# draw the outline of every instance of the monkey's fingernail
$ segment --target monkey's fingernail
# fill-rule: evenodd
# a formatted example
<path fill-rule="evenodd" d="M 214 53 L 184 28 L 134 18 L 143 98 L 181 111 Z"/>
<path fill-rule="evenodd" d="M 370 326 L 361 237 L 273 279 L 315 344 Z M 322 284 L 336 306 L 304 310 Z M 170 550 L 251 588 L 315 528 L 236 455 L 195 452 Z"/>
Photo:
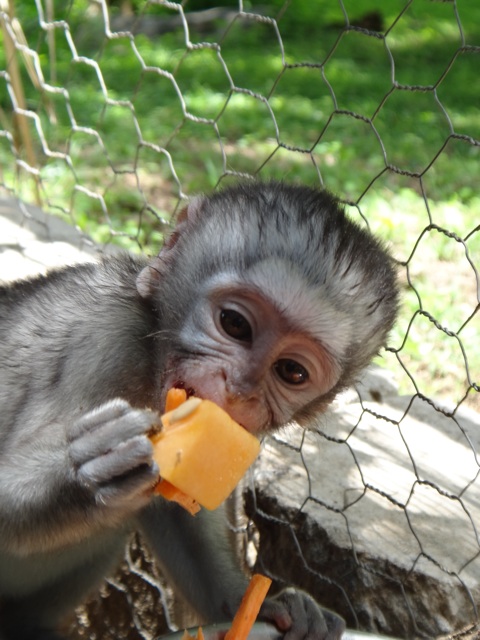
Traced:
<path fill-rule="evenodd" d="M 275 623 L 277 627 L 280 631 L 286 631 L 290 629 L 292 625 L 292 619 L 291 617 L 287 612 L 280 614 L 275 618 Z"/>

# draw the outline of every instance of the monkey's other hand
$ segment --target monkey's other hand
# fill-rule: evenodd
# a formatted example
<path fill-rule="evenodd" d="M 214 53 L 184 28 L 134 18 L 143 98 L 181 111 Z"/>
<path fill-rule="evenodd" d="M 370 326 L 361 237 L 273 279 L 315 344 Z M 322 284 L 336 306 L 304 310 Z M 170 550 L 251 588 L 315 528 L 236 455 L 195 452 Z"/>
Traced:
<path fill-rule="evenodd" d="M 151 496 L 151 489 L 159 477 L 159 469 L 152 457 L 153 448 L 147 434 L 159 420 L 158 415 L 151 411 L 134 409 L 124 400 L 118 399 L 108 402 L 82 416 L 70 426 L 67 435 L 69 455 L 75 478 L 81 486 L 92 494 L 98 506 L 126 513 L 131 513 L 146 505 Z"/>
<path fill-rule="evenodd" d="M 279 631 L 284 632 L 284 640 L 340 640 L 345 630 L 345 624 L 344 620 L 332 612 L 319 606 L 314 599 L 304 592 L 289 587 L 276 596 L 265 601 L 260 612 L 259 619 L 273 623 Z"/>

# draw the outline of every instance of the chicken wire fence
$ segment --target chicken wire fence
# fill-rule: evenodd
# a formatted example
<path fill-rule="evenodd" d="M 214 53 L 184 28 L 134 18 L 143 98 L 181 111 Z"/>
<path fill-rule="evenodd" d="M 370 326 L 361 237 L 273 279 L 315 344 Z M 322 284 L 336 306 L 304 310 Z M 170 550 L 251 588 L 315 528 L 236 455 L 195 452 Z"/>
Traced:
<path fill-rule="evenodd" d="M 3 49 L 0 53 L 0 197 L 10 205 L 18 198 L 20 228 L 40 214 L 33 204 L 71 224 L 82 237 L 92 237 L 97 245 L 119 245 L 134 251 L 155 252 L 172 216 L 192 194 L 240 179 L 276 178 L 326 186 L 340 197 L 352 217 L 371 228 L 390 245 L 398 264 L 403 297 L 399 320 L 386 348 L 355 388 L 342 395 L 308 432 L 292 427 L 264 441 L 261 458 L 228 508 L 230 525 L 244 563 L 273 577 L 277 585 L 296 584 L 345 617 L 349 626 L 405 638 L 478 637 L 480 594 L 480 405 L 478 380 L 480 367 L 480 197 L 478 190 L 480 123 L 480 8 L 467 0 L 392 0 L 388 2 L 340 0 L 209 3 L 205 2 L 49 0 L 0 0 Z M 120 572 L 110 578 L 66 626 L 70 638 L 152 638 L 195 620 L 162 578 L 137 536 L 133 538 Z M 29 243 L 8 243 L 0 237 L 0 249 L 29 254 Z"/>

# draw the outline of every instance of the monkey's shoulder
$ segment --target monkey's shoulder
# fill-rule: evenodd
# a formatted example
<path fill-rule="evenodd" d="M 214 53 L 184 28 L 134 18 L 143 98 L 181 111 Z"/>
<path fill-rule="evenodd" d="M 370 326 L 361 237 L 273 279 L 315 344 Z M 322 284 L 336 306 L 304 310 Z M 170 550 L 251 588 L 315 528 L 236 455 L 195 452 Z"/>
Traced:
<path fill-rule="evenodd" d="M 80 296 L 88 291 L 94 291 L 100 293 L 108 293 L 109 290 L 117 292 L 119 287 L 123 290 L 135 285 L 136 278 L 140 270 L 148 263 L 144 257 L 123 252 L 115 255 L 104 256 L 96 262 L 90 262 L 53 269 L 44 274 L 40 274 L 27 278 L 0 285 L 0 305 L 5 309 L 17 303 L 31 302 L 35 299 L 43 299 L 47 296 L 52 300 L 55 291 L 55 298 L 64 297 Z"/>

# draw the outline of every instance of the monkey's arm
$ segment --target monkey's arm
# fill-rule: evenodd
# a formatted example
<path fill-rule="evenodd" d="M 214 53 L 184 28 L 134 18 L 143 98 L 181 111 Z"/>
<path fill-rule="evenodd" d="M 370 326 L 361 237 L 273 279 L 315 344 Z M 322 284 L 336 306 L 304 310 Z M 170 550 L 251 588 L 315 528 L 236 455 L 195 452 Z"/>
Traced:
<path fill-rule="evenodd" d="M 232 619 L 238 607 L 248 582 L 240 567 L 226 530 L 224 514 L 222 508 L 212 512 L 204 509 L 194 517 L 176 505 L 158 499 L 141 512 L 139 518 L 142 532 L 154 551 L 167 578 L 203 618 L 207 622 L 218 622 Z M 267 599 L 261 609 L 260 618 L 275 625 L 280 631 L 287 632 L 289 640 L 339 640 L 345 628 L 344 622 L 335 614 L 323 609 L 306 593 L 293 589 L 287 589 L 274 598 Z"/>
<path fill-rule="evenodd" d="M 58 549 L 85 539 L 98 531 L 121 525 L 148 501 L 149 490 L 157 478 L 158 470 L 152 459 L 152 448 L 146 434 L 158 415 L 143 410 L 152 395 L 152 346 L 149 339 L 154 321 L 150 308 L 139 301 L 134 281 L 142 264 L 125 256 L 96 264 L 88 264 L 53 272 L 46 276 L 0 288 L 0 550 L 19 555 Z"/>
<path fill-rule="evenodd" d="M 240 569 L 226 531 L 224 514 L 222 508 L 215 511 L 202 510 L 193 517 L 178 505 L 158 498 L 139 514 L 140 528 L 168 579 L 205 621 L 210 622 L 228 620 L 232 618 L 249 581 Z"/>
<path fill-rule="evenodd" d="M 58 548 L 74 542 L 79 542 L 98 530 L 120 525 L 149 501 L 151 488 L 158 477 L 158 469 L 152 458 L 152 446 L 146 434 L 157 418 L 152 412 L 132 409 L 124 400 L 113 400 L 75 420 L 66 420 L 62 423 L 52 422 L 39 427 L 24 424 L 21 431 L 14 430 L 0 457 L 0 539 L 2 548 L 21 555 Z"/>

